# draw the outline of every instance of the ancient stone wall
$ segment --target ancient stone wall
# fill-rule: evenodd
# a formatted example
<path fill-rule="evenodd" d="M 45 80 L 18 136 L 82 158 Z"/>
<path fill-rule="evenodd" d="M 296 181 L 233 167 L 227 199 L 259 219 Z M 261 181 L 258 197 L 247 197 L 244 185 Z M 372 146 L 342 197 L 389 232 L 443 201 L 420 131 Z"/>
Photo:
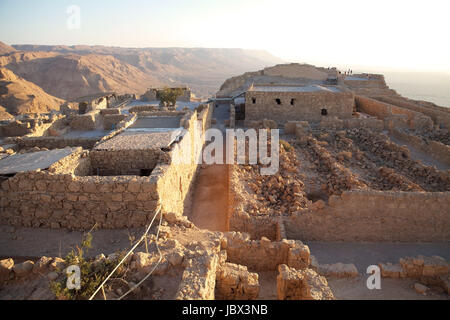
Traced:
<path fill-rule="evenodd" d="M 284 124 L 288 121 L 320 121 L 323 117 L 330 116 L 335 116 L 342 119 L 351 118 L 354 106 L 354 98 L 352 92 L 270 92 L 248 91 L 246 95 L 245 114 L 246 120 L 262 120 L 266 118 L 272 119 L 280 124 Z M 327 115 L 322 115 L 323 109 L 326 109 Z M 279 99 L 280 104 L 275 100 Z"/>
<path fill-rule="evenodd" d="M 96 124 L 99 118 L 99 111 L 93 111 L 86 114 L 72 116 L 69 124 L 72 130 L 87 131 L 91 130 L 95 130 L 97 125 Z"/>
<path fill-rule="evenodd" d="M 276 270 L 279 264 L 285 264 L 291 267 L 299 269 L 306 268 L 310 263 L 310 255 L 309 248 L 299 241 L 288 240 L 284 240 L 277 242 L 273 242 L 264 237 L 260 240 L 250 240 L 250 236 L 246 233 L 232 232 L 227 232 L 222 242 L 222 247 L 227 253 L 227 261 L 241 265 L 245 265 L 252 270 L 257 270 L 261 271 L 268 270 Z"/>
<path fill-rule="evenodd" d="M 147 106 L 136 106 L 129 109 L 129 112 L 132 113 L 136 113 L 148 111 L 154 111 L 158 110 L 158 107 L 156 106 L 149 105 Z"/>
<path fill-rule="evenodd" d="M 189 199 L 192 182 L 197 172 L 198 166 L 198 160 L 201 156 L 202 149 L 204 142 L 204 137 L 205 131 L 210 124 L 210 115 L 207 114 L 211 112 L 210 106 L 202 111 L 200 115 L 195 111 L 181 121 L 186 129 L 183 139 L 174 144 L 169 154 L 170 162 L 161 164 L 153 170 L 162 176 L 158 181 L 158 191 L 163 211 L 168 212 L 174 212 L 180 215 L 182 214 L 186 205 L 184 200 Z"/>
<path fill-rule="evenodd" d="M 322 209 L 298 212 L 285 219 L 286 234 L 289 239 L 328 241 L 446 241 L 450 241 L 450 192 L 400 192 L 365 190 L 347 191 L 340 196 L 330 196 L 328 206 Z"/>
<path fill-rule="evenodd" d="M 397 108 L 406 109 L 411 111 L 420 113 L 429 117 L 433 120 L 434 123 L 439 125 L 444 128 L 450 128 L 450 113 L 436 107 L 429 106 L 425 107 L 411 102 L 405 101 L 405 99 L 393 97 L 382 96 L 380 97 L 376 97 L 376 99 L 384 102 L 389 104 L 397 106 Z"/>
<path fill-rule="evenodd" d="M 151 171 L 155 168 L 160 158 L 165 153 L 159 149 L 154 150 L 150 149 L 145 150 L 94 150 L 90 152 L 91 163 L 93 170 L 93 174 L 103 176 L 126 175 L 150 175 Z"/>
<path fill-rule="evenodd" d="M 215 299 L 224 300 L 253 300 L 258 298 L 259 288 L 258 274 L 248 271 L 248 267 L 230 263 L 224 263 L 223 265 L 218 267 L 216 274 L 216 282 Z"/>
<path fill-rule="evenodd" d="M 80 166 L 73 166 L 74 156 L 69 156 L 56 163 L 47 171 L 37 171 L 17 174 L 13 177 L 3 182 L 0 190 L 1 206 L 0 214 L 2 223 L 20 226 L 61 228 L 87 230 L 96 225 L 100 228 L 119 228 L 143 226 L 153 215 L 158 203 L 158 195 L 156 191 L 156 177 L 138 177 L 134 176 L 114 177 L 84 176 L 74 176 L 73 171 L 89 170 L 89 166 L 80 155 Z M 70 166 L 65 162 L 70 162 Z"/>
<path fill-rule="evenodd" d="M 283 264 L 278 267 L 277 286 L 277 296 L 278 300 L 334 300 L 334 296 L 325 277 L 321 276 L 311 269 L 297 270 L 295 268 L 291 268 Z"/>
<path fill-rule="evenodd" d="M 390 104 L 369 98 L 360 96 L 356 96 L 355 98 L 357 109 L 361 111 L 370 115 L 378 117 L 378 118 L 386 121 L 385 128 L 390 129 L 389 122 L 396 121 L 392 117 L 401 116 L 406 116 L 406 122 L 409 128 L 414 129 L 424 127 L 432 127 L 433 122 L 430 118 L 423 114 L 412 110 L 400 107 Z M 394 122 L 394 127 L 398 127 L 400 124 Z"/>
<path fill-rule="evenodd" d="M 400 130 L 395 129 L 390 133 L 396 138 L 414 147 L 430 156 L 435 159 L 449 166 L 450 166 L 450 146 L 444 144 L 438 141 L 434 141 L 432 140 L 426 141 L 417 136 L 406 133 Z"/>
<path fill-rule="evenodd" d="M 183 214 L 183 206 L 197 168 L 197 162 L 182 162 L 187 156 L 191 161 L 196 153 L 191 153 L 191 147 L 196 146 L 201 151 L 204 140 L 204 131 L 210 123 L 210 107 L 202 109 L 200 116 L 192 112 L 185 137 L 169 152 L 143 150 L 118 152 L 111 156 L 111 151 L 97 150 L 90 152 L 79 149 L 71 155 L 62 159 L 51 166 L 48 170 L 20 173 L 2 182 L 0 192 L 0 222 L 17 226 L 63 228 L 81 230 L 87 230 L 95 226 L 108 229 L 145 226 L 153 216 L 158 206 L 161 205 L 163 212 L 173 212 L 179 215 Z M 96 169 L 113 170 L 110 174 L 131 173 L 122 171 L 130 167 L 140 170 L 125 176 L 96 176 L 107 172 L 100 172 Z M 164 156 L 153 171 L 145 171 L 150 176 L 139 176 L 144 165 L 155 164 L 157 155 Z M 195 144 L 190 145 L 187 136 L 197 139 Z"/>
<path fill-rule="evenodd" d="M 371 118 L 351 118 L 353 119 L 348 119 L 344 120 L 344 127 L 347 129 L 360 128 L 362 127 L 370 129 L 376 131 L 382 131 L 384 128 L 384 124 L 382 120 Z"/>
<path fill-rule="evenodd" d="M 53 149 L 58 149 L 68 147 L 73 147 L 80 146 L 86 149 L 92 149 L 97 142 L 100 138 L 99 137 L 89 138 L 73 138 L 53 137 L 47 136 L 49 137 L 31 137 L 17 138 L 16 142 L 20 149 L 24 148 L 25 149 L 36 147 L 42 148 Z"/>
<path fill-rule="evenodd" d="M 387 88 L 384 78 L 382 79 L 377 79 L 357 80 L 348 80 L 344 79 L 344 84 L 351 88 L 378 88 L 383 89 Z M 357 77 L 356 74 L 355 77 Z"/>
<path fill-rule="evenodd" d="M 278 240 L 277 230 L 278 230 L 277 224 L 277 220 L 269 216 L 252 216 L 244 212 L 240 211 L 235 211 L 230 214 L 229 223 L 229 229 L 242 232 L 249 233 L 252 239 L 259 239 L 264 236 L 272 240 Z"/>
<path fill-rule="evenodd" d="M 111 130 L 115 129 L 116 125 L 122 121 L 126 119 L 126 115 L 120 114 L 108 114 L 103 116 L 103 126 L 105 130 Z"/>

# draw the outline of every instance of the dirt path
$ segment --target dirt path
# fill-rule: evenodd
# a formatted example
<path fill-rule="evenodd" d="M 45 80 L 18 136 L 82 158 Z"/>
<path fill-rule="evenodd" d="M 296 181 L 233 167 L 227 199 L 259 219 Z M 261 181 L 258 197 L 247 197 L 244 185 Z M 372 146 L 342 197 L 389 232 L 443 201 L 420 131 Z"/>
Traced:
<path fill-rule="evenodd" d="M 197 227 L 207 229 L 211 231 L 228 231 L 228 184 L 229 180 L 228 173 L 228 165 L 203 165 L 199 172 L 195 183 L 191 213 L 190 212 L 189 220 L 193 222 Z"/>
<path fill-rule="evenodd" d="M 214 231 L 228 231 L 228 208 L 229 186 L 229 174 L 228 165 L 222 164 L 214 164 L 212 165 L 202 165 L 195 182 L 191 208 L 189 216 L 189 220 L 193 222 L 197 227 Z M 229 106 L 225 105 L 221 105 L 215 109 L 213 116 L 218 122 L 213 126 L 224 132 L 224 122 L 229 116 Z M 223 153 L 225 156 L 225 149 Z"/>
<path fill-rule="evenodd" d="M 398 279 L 382 278 L 381 283 L 381 289 L 377 289 L 369 290 L 366 284 L 367 276 L 350 279 L 327 279 L 328 283 L 335 297 L 340 300 L 448 300 L 450 299 L 448 295 L 435 290 L 430 290 L 424 295 L 414 291 L 413 286 L 417 281 L 410 279 Z"/>

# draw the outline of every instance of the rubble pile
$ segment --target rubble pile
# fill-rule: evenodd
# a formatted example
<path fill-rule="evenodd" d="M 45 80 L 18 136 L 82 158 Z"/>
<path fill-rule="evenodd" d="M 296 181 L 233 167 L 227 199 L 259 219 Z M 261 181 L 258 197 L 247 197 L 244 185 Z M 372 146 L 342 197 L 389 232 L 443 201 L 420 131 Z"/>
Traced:
<path fill-rule="evenodd" d="M 325 277 L 318 275 L 314 270 L 310 269 L 296 270 L 298 269 L 291 268 L 283 264 L 278 267 L 279 273 L 277 279 L 277 294 L 279 300 L 335 300 L 334 296 Z"/>
<path fill-rule="evenodd" d="M 358 180 L 356 176 L 348 169 L 336 161 L 336 158 L 332 156 L 330 152 L 322 145 L 327 145 L 327 141 L 319 141 L 315 138 L 309 135 L 306 139 L 307 148 L 312 159 L 311 160 L 316 166 L 318 171 L 326 174 L 327 182 L 323 188 L 327 191 L 329 195 L 336 194 L 341 194 L 344 190 L 363 189 L 367 187 L 363 182 Z"/>
<path fill-rule="evenodd" d="M 431 286 L 450 294 L 450 263 L 440 256 L 434 256 L 428 257 L 420 255 L 416 257 L 410 257 L 400 258 L 398 264 L 388 263 L 379 263 L 382 277 L 389 278 L 412 278 L 417 280 L 421 283 L 415 283 L 414 289 L 420 293 L 424 293 L 428 290 L 427 286 Z"/>
<path fill-rule="evenodd" d="M 442 143 L 446 145 L 450 145 L 450 134 L 447 129 L 443 129 L 437 128 L 438 129 L 430 130 L 418 130 L 413 133 L 414 134 L 423 138 L 427 140 L 437 141 Z"/>
<path fill-rule="evenodd" d="M 327 143 L 327 147 L 337 154 L 336 158 L 338 162 L 348 167 L 353 166 L 363 170 L 361 175 L 359 176 L 360 180 L 367 184 L 370 188 L 378 190 L 407 191 L 424 191 L 422 187 L 412 181 L 394 170 L 383 166 L 379 167 L 372 161 L 367 153 L 359 149 L 358 146 L 353 143 L 353 140 L 348 138 L 346 129 L 338 132 L 322 132 L 316 135 L 320 138 L 324 138 Z"/>
<path fill-rule="evenodd" d="M 405 146 L 400 146 L 390 141 L 387 135 L 375 133 L 369 130 L 363 128 L 348 130 L 349 137 L 362 148 L 368 151 L 379 158 L 380 164 L 393 168 L 398 172 L 420 185 L 424 190 L 433 192 L 446 191 L 450 191 L 450 175 L 444 171 L 440 171 L 433 167 L 427 166 L 418 161 L 411 159 L 409 149 Z"/>
<path fill-rule="evenodd" d="M 377 170 L 379 177 L 378 184 L 382 186 L 381 190 L 404 191 L 424 191 L 419 185 L 411 181 L 402 175 L 397 173 L 393 169 L 385 167 L 381 167 Z"/>
<path fill-rule="evenodd" d="M 274 175 L 260 175 L 260 166 L 256 165 L 249 165 L 236 168 L 248 186 L 248 192 L 253 193 L 255 201 L 249 202 L 246 209 L 248 213 L 253 215 L 264 214 L 271 214 L 276 215 L 293 213 L 307 207 L 308 201 L 304 192 L 304 185 L 298 173 L 298 163 L 294 148 L 285 142 L 280 145 L 280 167 L 278 172 Z"/>

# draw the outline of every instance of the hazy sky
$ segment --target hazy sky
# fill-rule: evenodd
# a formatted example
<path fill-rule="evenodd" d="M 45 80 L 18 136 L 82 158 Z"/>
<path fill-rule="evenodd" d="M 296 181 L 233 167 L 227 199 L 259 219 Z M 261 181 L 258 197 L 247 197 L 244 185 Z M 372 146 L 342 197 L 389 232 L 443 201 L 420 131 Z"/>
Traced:
<path fill-rule="evenodd" d="M 399 0 L 354 1 L 346 0 L 315 1 L 289 0 L 116 0 L 38 0 L 0 0 L 0 40 L 9 44 L 93 44 L 133 47 L 209 47 L 263 49 L 285 60 L 357 68 L 361 66 L 443 72 L 450 73 L 450 22 L 449 16 L 450 0 L 403 1 Z M 80 7 L 80 29 L 69 30 L 67 26 L 68 15 L 67 8 L 72 4 Z"/>

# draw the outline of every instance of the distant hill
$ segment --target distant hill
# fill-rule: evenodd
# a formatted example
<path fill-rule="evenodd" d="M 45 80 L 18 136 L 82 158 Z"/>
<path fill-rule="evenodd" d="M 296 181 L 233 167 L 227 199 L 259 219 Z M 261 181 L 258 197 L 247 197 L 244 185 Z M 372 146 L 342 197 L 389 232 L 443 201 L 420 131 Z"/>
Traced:
<path fill-rule="evenodd" d="M 0 68 L 0 118 L 8 118 L 10 114 L 15 115 L 27 113 L 41 113 L 53 110 L 59 110 L 60 105 L 65 101 L 48 94 L 35 84 L 24 79 L 18 76 L 11 71 L 5 68 Z"/>
<path fill-rule="evenodd" d="M 249 70 L 256 70 L 279 63 L 284 62 L 264 51 L 236 49 L 180 48 L 129 48 L 94 46 L 57 46 L 13 45 L 17 52 L 9 56 L 10 61 L 0 61 L 0 65 L 5 66 L 24 78 L 35 83 L 51 94 L 58 97 L 71 100 L 84 95 L 107 91 L 143 93 L 147 87 L 166 85 L 189 85 L 198 96 L 207 97 L 214 94 L 225 79 L 240 74 Z M 30 54 L 36 56 L 30 59 Z"/>
<path fill-rule="evenodd" d="M 17 50 L 12 47 L 0 41 L 0 55 L 8 54 L 16 51 Z"/>
<path fill-rule="evenodd" d="M 3 66 L 11 70 L 25 79 L 34 83 L 50 94 L 66 100 L 73 100 L 79 97 L 95 94 L 101 92 L 109 92 L 114 91 L 118 93 L 135 92 L 144 92 L 149 84 L 158 85 L 164 84 L 158 79 L 129 64 L 124 63 L 112 56 L 108 55 L 88 54 L 84 55 L 72 54 L 65 54 L 41 52 L 31 52 L 24 53 L 20 52 L 2 58 L 10 58 L 10 61 L 0 61 Z"/>

